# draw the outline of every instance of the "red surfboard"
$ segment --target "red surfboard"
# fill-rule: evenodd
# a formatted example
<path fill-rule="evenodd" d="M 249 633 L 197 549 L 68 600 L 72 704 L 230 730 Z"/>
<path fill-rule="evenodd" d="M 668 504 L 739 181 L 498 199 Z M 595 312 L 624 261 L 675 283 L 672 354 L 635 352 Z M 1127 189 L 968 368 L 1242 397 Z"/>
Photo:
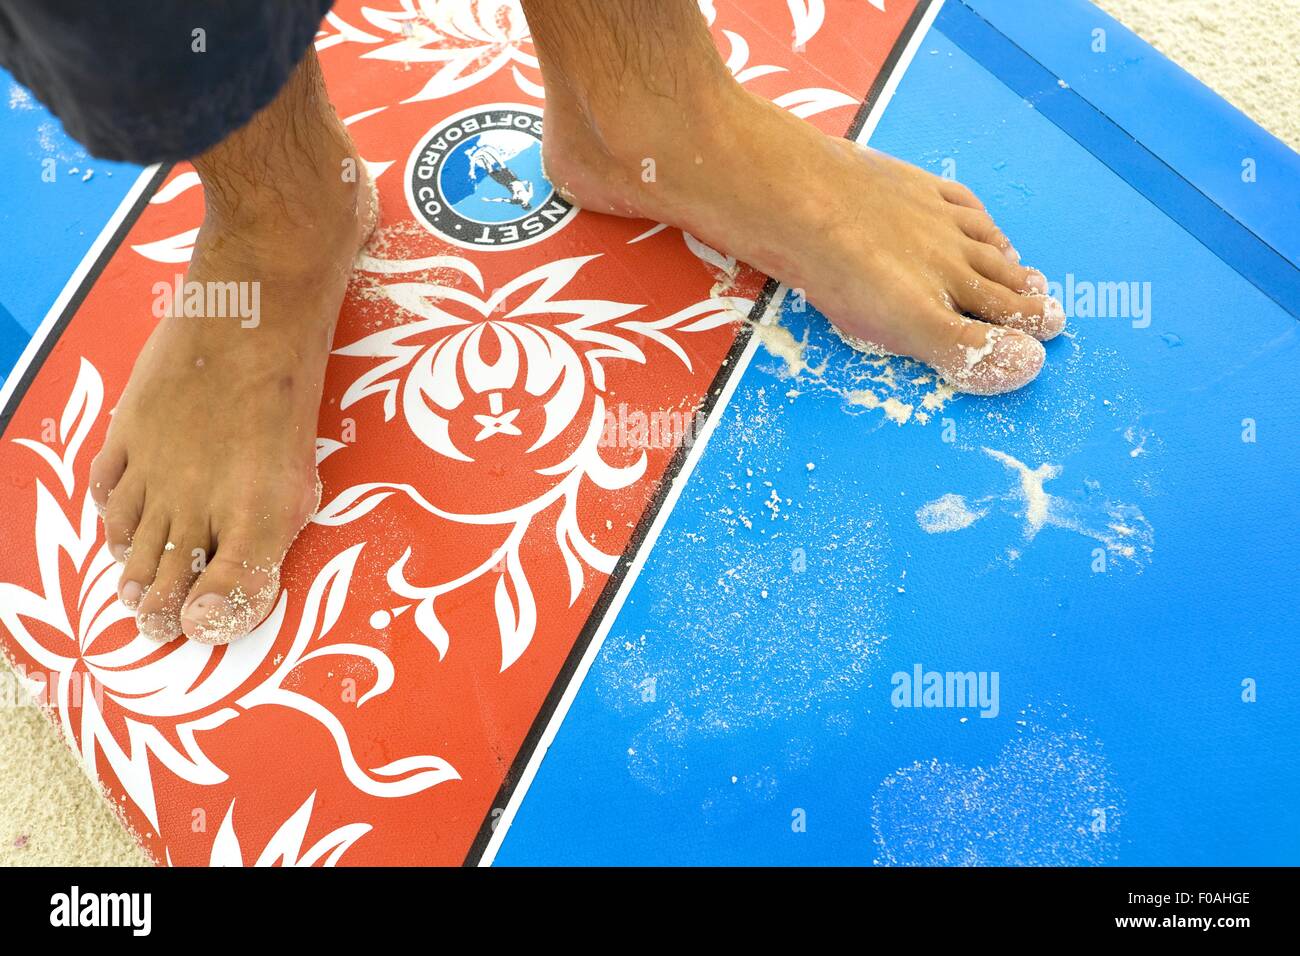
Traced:
<path fill-rule="evenodd" d="M 745 319 L 765 304 L 765 279 L 678 230 L 571 209 L 540 174 L 542 81 L 521 9 L 511 0 L 380 0 L 388 9 L 345 0 L 324 20 L 316 42 L 331 93 L 378 185 L 382 222 L 361 258 L 340 317 L 317 434 L 324 503 L 283 566 L 283 592 L 272 614 L 250 637 L 226 647 L 147 641 L 115 597 L 118 574 L 87 491 L 87 472 L 134 359 L 153 325 L 153 300 L 184 271 L 204 207 L 196 175 L 185 165 L 150 171 L 151 180 L 17 381 L 0 447 L 0 473 L 12 476 L 1 517 L 0 618 L 6 654 L 154 859 L 179 865 L 448 864 L 476 862 L 547 722 L 748 333 Z M 737 80 L 832 134 L 849 133 L 918 9 L 912 0 L 707 0 L 700 5 Z"/>

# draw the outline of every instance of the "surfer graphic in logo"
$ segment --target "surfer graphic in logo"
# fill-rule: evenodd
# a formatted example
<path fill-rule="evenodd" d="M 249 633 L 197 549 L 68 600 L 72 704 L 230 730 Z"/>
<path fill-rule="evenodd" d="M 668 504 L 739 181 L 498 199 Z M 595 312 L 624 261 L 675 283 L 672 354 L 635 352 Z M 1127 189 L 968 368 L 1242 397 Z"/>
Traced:
<path fill-rule="evenodd" d="M 493 143 L 485 142 L 491 134 L 487 134 L 469 151 L 470 169 L 472 178 L 481 170 L 496 182 L 506 188 L 510 194 L 508 198 L 489 196 L 481 196 L 483 202 L 506 202 L 521 206 L 524 210 L 531 210 L 534 187 L 532 181 L 521 179 L 508 167 L 501 148 Z M 507 133 L 500 136 L 512 135 Z"/>
<path fill-rule="evenodd" d="M 461 247 L 488 249 L 514 248 L 539 241 L 571 221 L 578 211 L 560 196 L 542 173 L 542 117 L 539 109 L 509 104 L 475 108 L 449 118 L 424 136 L 408 162 L 406 180 L 408 201 L 419 222 L 441 238 Z"/>

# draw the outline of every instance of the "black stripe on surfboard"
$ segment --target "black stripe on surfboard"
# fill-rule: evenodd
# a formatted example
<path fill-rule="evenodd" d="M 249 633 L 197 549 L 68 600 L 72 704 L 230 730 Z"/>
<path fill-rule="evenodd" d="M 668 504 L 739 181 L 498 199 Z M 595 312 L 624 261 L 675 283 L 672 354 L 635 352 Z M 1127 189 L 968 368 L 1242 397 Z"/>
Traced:
<path fill-rule="evenodd" d="M 674 483 L 682 471 L 690 450 L 685 442 L 677 447 L 651 499 L 554 682 L 509 769 L 467 855 L 464 866 L 477 866 L 484 856 L 498 821 L 510 802 L 562 699 L 658 516 Z M 919 0 L 867 93 L 845 135 L 849 139 L 857 139 L 929 11 L 939 0 Z M 780 283 L 768 279 L 707 391 L 697 413 L 698 421 L 703 422 L 712 414 L 720 396 L 734 374 L 752 335 L 752 326 L 762 318 L 771 304 Z"/>

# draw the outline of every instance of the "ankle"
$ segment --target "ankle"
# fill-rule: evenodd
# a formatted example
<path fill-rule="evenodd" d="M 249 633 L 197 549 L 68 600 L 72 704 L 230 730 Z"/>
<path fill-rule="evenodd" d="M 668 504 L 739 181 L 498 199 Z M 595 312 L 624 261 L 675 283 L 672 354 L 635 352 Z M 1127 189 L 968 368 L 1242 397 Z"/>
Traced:
<path fill-rule="evenodd" d="M 221 236 L 252 248 L 282 254 L 285 249 L 319 248 L 322 253 L 332 250 L 349 259 L 362 242 L 371 204 L 371 185 L 361 158 L 354 155 L 316 168 L 265 170 L 266 179 L 242 182 L 234 189 L 228 179 L 217 183 L 201 176 L 205 194 L 204 233 Z"/>
<path fill-rule="evenodd" d="M 680 152 L 695 144 L 706 149 L 744 91 L 724 69 L 720 74 L 708 71 L 684 84 L 670 95 L 643 88 L 625 91 L 614 101 L 589 101 L 584 117 L 593 134 L 598 137 L 605 152 L 616 159 L 627 162 L 655 159 L 662 162 L 662 156 Z"/>
<path fill-rule="evenodd" d="M 567 94 L 548 97 L 544 151 L 547 173 L 559 190 L 584 208 L 624 215 L 649 215 L 643 203 L 674 196 L 688 200 L 693 186 L 704 186 L 701 167 L 707 164 L 713 172 L 719 159 L 735 146 L 731 123 L 749 96 L 728 74 L 693 83 L 671 99 L 643 90 L 625 91 L 619 103 L 591 99 L 583 104 Z"/>
<path fill-rule="evenodd" d="M 278 240 L 319 233 L 324 240 L 344 242 L 360 211 L 369 206 L 369 186 L 365 167 L 347 131 L 328 99 L 314 55 L 308 54 L 278 98 L 243 127 L 192 161 L 204 187 L 206 227 Z"/>

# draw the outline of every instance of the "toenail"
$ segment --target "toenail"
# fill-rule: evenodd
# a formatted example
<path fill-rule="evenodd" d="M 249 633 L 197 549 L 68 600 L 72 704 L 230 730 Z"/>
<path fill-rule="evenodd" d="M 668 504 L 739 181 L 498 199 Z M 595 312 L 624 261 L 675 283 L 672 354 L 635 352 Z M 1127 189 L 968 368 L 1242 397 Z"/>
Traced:
<path fill-rule="evenodd" d="M 1026 335 L 1005 335 L 995 343 L 988 360 L 1006 373 L 1006 383 L 1017 382 L 1016 387 L 1026 383 L 1036 376 L 1044 361 L 1046 353 L 1040 342 Z"/>
<path fill-rule="evenodd" d="M 1044 294 L 1048 294 L 1048 281 L 1042 272 L 1035 270 L 1030 270 L 1026 280 L 1028 288 L 1033 291 Z"/>
<path fill-rule="evenodd" d="M 1011 264 L 1016 265 L 1020 264 L 1020 256 L 1017 250 L 1012 245 L 1008 244 L 1003 251 L 1005 256 Z"/>
<path fill-rule="evenodd" d="M 208 623 L 209 618 L 219 616 L 228 610 L 229 602 L 221 595 L 211 593 L 200 596 L 189 602 L 182 611 L 182 618 L 187 623 L 201 626 Z"/>
<path fill-rule="evenodd" d="M 116 543 L 108 544 L 108 550 L 115 561 L 122 563 L 126 560 L 128 546 Z"/>
<path fill-rule="evenodd" d="M 140 584 L 134 581 L 128 581 L 122 587 L 120 598 L 122 604 L 129 609 L 134 610 L 137 608 L 143 594 L 143 589 Z"/>

